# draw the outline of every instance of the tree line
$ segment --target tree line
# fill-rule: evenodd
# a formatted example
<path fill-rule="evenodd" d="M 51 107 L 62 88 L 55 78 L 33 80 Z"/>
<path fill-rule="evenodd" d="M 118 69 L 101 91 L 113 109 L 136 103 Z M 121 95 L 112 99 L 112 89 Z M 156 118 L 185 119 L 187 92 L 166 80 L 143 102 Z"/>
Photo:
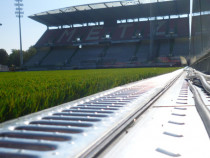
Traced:
<path fill-rule="evenodd" d="M 12 49 L 12 53 L 10 54 L 7 53 L 5 49 L 0 49 L 0 65 L 6 65 L 10 67 L 13 66 L 19 67 L 20 65 L 20 50 L 14 49 Z M 30 58 L 36 54 L 37 50 L 32 45 L 28 50 L 24 51 L 23 52 L 23 63 L 25 64 Z"/>

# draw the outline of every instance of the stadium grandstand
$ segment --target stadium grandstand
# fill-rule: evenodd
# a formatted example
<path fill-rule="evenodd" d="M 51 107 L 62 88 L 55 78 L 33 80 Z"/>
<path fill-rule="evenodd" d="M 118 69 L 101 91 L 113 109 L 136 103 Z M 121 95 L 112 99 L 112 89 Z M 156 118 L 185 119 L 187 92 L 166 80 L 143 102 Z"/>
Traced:
<path fill-rule="evenodd" d="M 35 45 L 38 51 L 36 55 L 31 58 L 25 65 L 28 70 L 39 69 L 45 70 L 50 69 L 74 69 L 105 68 L 128 67 L 174 66 L 181 66 L 183 63 L 180 57 L 183 57 L 189 61 L 192 56 L 196 56 L 201 53 L 199 46 L 191 48 L 192 42 L 196 42 L 200 37 L 203 32 L 197 27 L 196 22 L 198 23 L 200 19 L 199 8 L 195 5 L 191 14 L 190 9 L 190 0 L 140 0 L 136 1 L 120 1 L 91 4 L 75 6 L 43 12 L 29 16 L 32 19 L 47 26 L 47 30 L 45 32 Z M 209 9 L 210 11 L 210 1 L 205 0 L 204 8 L 202 16 L 206 21 L 210 21 Z M 206 39 L 209 36 L 208 25 L 206 25 Z M 205 43 L 204 41 L 201 46 L 204 47 Z"/>

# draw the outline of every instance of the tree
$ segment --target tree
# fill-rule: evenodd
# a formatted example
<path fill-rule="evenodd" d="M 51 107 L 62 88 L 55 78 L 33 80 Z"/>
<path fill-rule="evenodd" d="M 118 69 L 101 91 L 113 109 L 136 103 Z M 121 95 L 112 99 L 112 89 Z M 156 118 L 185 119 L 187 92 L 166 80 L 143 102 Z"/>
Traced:
<path fill-rule="evenodd" d="M 20 50 L 14 49 L 12 49 L 12 52 L 9 57 L 9 65 L 12 66 L 10 65 L 20 66 Z M 35 55 L 37 51 L 36 50 L 32 45 L 27 51 L 23 51 L 23 63 L 25 64 L 31 57 Z"/>
<path fill-rule="evenodd" d="M 36 48 L 35 48 L 33 46 L 29 47 L 29 49 L 27 51 L 23 52 L 23 58 L 25 64 L 31 57 L 35 55 L 37 51 Z"/>
<path fill-rule="evenodd" d="M 20 51 L 15 49 L 12 49 L 12 52 L 9 56 L 9 66 L 15 65 L 16 66 L 20 66 Z"/>
<path fill-rule="evenodd" d="M 0 49 L 0 64 L 3 65 L 7 65 L 8 61 L 8 52 L 7 54 L 6 50 L 2 49 Z"/>

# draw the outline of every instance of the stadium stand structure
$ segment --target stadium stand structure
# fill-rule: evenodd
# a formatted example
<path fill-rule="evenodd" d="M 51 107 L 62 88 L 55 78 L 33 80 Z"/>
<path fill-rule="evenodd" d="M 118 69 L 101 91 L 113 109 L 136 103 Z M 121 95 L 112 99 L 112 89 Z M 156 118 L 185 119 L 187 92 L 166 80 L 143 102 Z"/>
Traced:
<path fill-rule="evenodd" d="M 42 47 L 43 46 L 49 46 L 53 45 L 54 46 L 73 45 L 79 37 L 81 44 L 89 44 L 94 45 L 104 41 L 105 39 L 105 35 L 110 35 L 110 40 L 114 43 L 131 42 L 135 42 L 140 38 L 136 35 L 138 32 L 142 39 L 145 40 L 150 38 L 150 24 L 148 21 L 144 22 L 118 24 L 114 27 L 107 27 L 103 25 L 101 26 L 95 26 L 81 27 L 69 28 L 59 29 L 47 30 L 41 38 L 37 43 L 36 46 Z M 174 37 L 185 38 L 189 36 L 189 27 L 188 18 L 180 18 L 178 19 L 174 19 L 170 20 L 170 19 L 158 21 L 155 22 L 155 27 L 153 31 L 155 31 L 155 39 L 168 39 L 172 33 Z"/>
<path fill-rule="evenodd" d="M 104 47 L 95 47 L 85 46 L 84 48 L 78 49 L 74 56 L 72 57 L 67 66 L 74 68 L 79 68 L 79 67 L 83 68 L 87 67 L 92 68 L 96 68 L 97 63 L 98 63 L 103 52 Z"/>
<path fill-rule="evenodd" d="M 24 65 L 29 69 L 33 68 L 56 69 L 81 69 L 98 68 L 121 67 L 163 66 L 181 66 L 180 55 L 188 59 L 189 53 L 189 10 L 185 8 L 189 5 L 189 1 L 182 2 L 181 0 L 175 1 L 164 1 L 151 3 L 147 3 L 143 1 L 121 1 L 100 3 L 76 6 L 44 12 L 30 16 L 30 18 L 46 25 L 48 29 L 45 32 L 35 45 L 40 51 Z M 198 29 L 192 28 L 192 35 L 199 36 Z M 42 51 L 42 48 L 48 48 L 48 51 Z M 153 13 L 147 11 L 152 7 Z M 209 14 L 204 17 L 209 20 Z M 194 8 L 195 13 L 197 8 Z M 192 18 L 196 19 L 196 16 Z"/>
<path fill-rule="evenodd" d="M 27 66 L 33 66 L 31 67 L 35 66 L 39 66 L 41 61 L 42 61 L 43 58 L 44 60 L 44 56 L 45 58 L 48 52 L 46 51 L 39 51 L 35 54 L 37 55 L 35 55 L 24 65 Z"/>
<path fill-rule="evenodd" d="M 63 65 L 67 64 L 68 60 L 73 54 L 75 50 L 75 48 L 65 48 L 61 47 L 63 48 L 53 48 L 52 50 L 46 58 L 42 61 L 41 65 L 44 66 L 65 66 Z"/>

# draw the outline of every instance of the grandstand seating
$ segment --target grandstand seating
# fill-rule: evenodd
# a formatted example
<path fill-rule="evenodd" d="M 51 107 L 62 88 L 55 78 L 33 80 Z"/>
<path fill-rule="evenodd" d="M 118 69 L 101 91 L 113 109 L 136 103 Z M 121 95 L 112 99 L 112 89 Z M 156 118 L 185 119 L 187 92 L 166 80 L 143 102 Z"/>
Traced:
<path fill-rule="evenodd" d="M 67 64 L 68 60 L 73 54 L 75 50 L 76 49 L 62 48 L 54 48 L 42 62 L 41 65 L 44 66 L 62 66 L 66 64 Z"/>
<path fill-rule="evenodd" d="M 39 46 L 52 46 L 54 44 L 58 37 L 59 34 L 60 36 L 61 30 L 57 29 L 52 29 L 54 30 L 47 30 L 38 41 L 36 45 Z"/>
<path fill-rule="evenodd" d="M 29 67 L 32 66 L 38 66 L 39 65 L 41 60 L 46 56 L 48 52 L 46 51 L 39 51 L 35 54 L 37 55 L 35 55 L 24 65 Z"/>
<path fill-rule="evenodd" d="M 182 18 L 178 19 L 175 20 L 177 25 L 177 33 L 179 37 L 184 37 L 189 36 L 189 20 L 185 18 L 184 19 Z"/>
<path fill-rule="evenodd" d="M 166 42 L 161 42 L 160 47 L 159 53 L 159 57 L 164 57 L 169 56 L 170 52 L 170 48 L 169 45 L 170 47 L 169 42 L 165 41 Z"/>
<path fill-rule="evenodd" d="M 168 30 L 168 34 L 177 34 L 177 21 L 175 20 L 170 20 L 169 24 L 168 28 L 169 26 Z"/>
<path fill-rule="evenodd" d="M 107 34 L 107 33 L 111 35 L 111 40 L 114 41 L 129 40 L 133 40 L 133 37 L 136 32 L 138 32 L 142 34 L 143 39 L 148 39 L 150 36 L 150 22 L 148 21 L 144 22 L 126 23 L 116 24 L 118 25 L 114 27 L 100 26 L 95 26 L 79 27 L 60 29 L 47 30 L 37 43 L 36 46 L 52 46 L 50 45 L 59 46 L 73 44 L 78 36 L 81 40 L 81 43 L 85 44 L 86 43 L 97 43 L 104 38 L 105 34 Z M 186 37 L 189 33 L 189 25 L 188 18 L 178 18 L 180 19 L 160 20 L 154 22 L 154 27 L 156 34 L 157 38 L 167 38 L 167 34 L 169 33 L 173 33 L 180 37 Z"/>
<path fill-rule="evenodd" d="M 116 41 L 121 40 L 127 40 L 131 39 L 133 35 L 135 30 L 135 25 L 137 24 L 131 23 L 127 23 L 123 24 L 117 24 L 119 25 L 115 28 L 115 32 L 113 33 L 112 40 Z"/>
<path fill-rule="evenodd" d="M 96 67 L 96 65 L 98 61 L 99 60 L 101 55 L 103 52 L 104 47 L 99 47 L 101 46 L 95 47 L 90 47 L 86 46 L 88 47 L 83 47 L 80 49 L 78 49 L 78 50 L 72 58 L 69 64 L 66 65 L 72 67 L 78 67 L 76 68 L 83 67 Z"/>
<path fill-rule="evenodd" d="M 148 57 L 149 49 L 150 45 L 149 47 L 149 43 L 142 43 L 136 53 L 137 61 L 138 62 L 143 63 L 147 61 L 148 61 Z"/>
<path fill-rule="evenodd" d="M 106 55 L 103 59 L 106 61 L 110 60 L 115 61 L 115 64 L 124 64 L 129 61 L 129 59 L 133 56 L 135 49 L 136 45 L 132 44 L 121 44 L 119 45 L 114 45 L 110 47 L 107 51 Z"/>
<path fill-rule="evenodd" d="M 174 46 L 173 49 L 173 56 L 188 56 L 189 49 L 188 40 L 189 39 L 183 39 L 185 40 L 182 39 L 180 40 L 175 40 Z"/>
<path fill-rule="evenodd" d="M 149 39 L 150 35 L 150 22 L 148 21 L 144 21 L 146 22 L 141 22 L 140 21 L 139 26 L 141 30 L 141 32 L 143 39 Z"/>
<path fill-rule="evenodd" d="M 38 66 L 45 68 L 48 66 L 53 67 L 59 66 L 64 68 L 65 67 L 70 69 L 79 68 L 127 67 L 128 66 L 132 67 L 139 66 L 150 66 L 150 64 L 156 62 L 161 66 L 163 62 L 163 66 L 172 63 L 179 62 L 179 56 L 188 56 L 188 50 L 189 22 L 188 18 L 178 18 L 176 19 L 169 19 L 153 21 L 145 21 L 135 22 L 119 23 L 115 26 L 99 25 L 94 26 L 76 27 L 47 30 L 39 40 L 35 46 L 39 48 L 46 47 L 51 48 L 51 52 L 39 52 L 24 65 L 29 67 Z M 150 37 L 151 25 L 154 33 L 152 52 L 150 50 Z M 106 34 L 110 35 L 110 38 L 105 38 Z M 177 58 L 172 60 L 172 56 Z M 80 45 L 82 48 L 78 49 Z M 148 63 L 149 59 L 150 63 Z"/>
<path fill-rule="evenodd" d="M 130 65 L 135 67 L 136 66 L 148 66 L 147 62 L 149 58 L 150 48 L 149 40 L 144 40 L 139 43 L 114 44 L 108 45 L 82 46 L 81 50 L 77 46 L 69 48 L 63 47 L 54 47 L 49 53 L 45 52 L 38 52 L 25 66 L 54 66 L 54 67 L 58 66 L 67 67 L 71 69 L 78 68 L 86 68 L 109 67 L 125 67 Z M 179 62 L 177 59 L 172 61 L 171 55 L 176 57 L 183 56 L 188 56 L 188 39 L 176 39 L 173 45 L 172 54 L 170 54 L 170 45 L 168 40 L 159 40 L 159 42 L 154 42 L 153 51 L 153 60 L 157 59 L 160 66 L 162 62 L 163 66 L 171 63 L 174 64 L 174 62 Z"/>
<path fill-rule="evenodd" d="M 167 23 L 168 25 L 168 21 L 164 20 L 160 20 L 156 22 L 155 26 L 156 30 L 155 29 L 156 33 L 156 37 L 161 38 L 165 38 L 165 36 L 168 30 L 167 27 L 168 27 Z"/>

